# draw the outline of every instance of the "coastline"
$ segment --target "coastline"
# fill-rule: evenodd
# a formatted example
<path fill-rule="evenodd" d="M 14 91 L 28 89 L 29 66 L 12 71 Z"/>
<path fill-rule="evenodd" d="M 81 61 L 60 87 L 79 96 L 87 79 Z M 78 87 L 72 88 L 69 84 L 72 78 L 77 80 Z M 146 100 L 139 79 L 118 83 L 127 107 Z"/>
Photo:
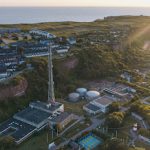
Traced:
<path fill-rule="evenodd" d="M 92 22 L 98 19 L 103 19 L 104 17 L 111 16 L 120 16 L 129 15 L 138 16 L 140 15 L 149 16 L 150 12 L 150 8 L 148 7 L 0 7 L 0 24 L 25 24 L 36 23 L 55 22 L 68 22 L 69 20 L 72 22 Z"/>

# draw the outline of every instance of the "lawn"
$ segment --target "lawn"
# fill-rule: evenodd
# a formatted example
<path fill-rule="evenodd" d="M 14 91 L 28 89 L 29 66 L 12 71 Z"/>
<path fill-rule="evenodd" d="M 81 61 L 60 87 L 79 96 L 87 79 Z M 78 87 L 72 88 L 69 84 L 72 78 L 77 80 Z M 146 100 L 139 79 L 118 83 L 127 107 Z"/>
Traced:
<path fill-rule="evenodd" d="M 115 131 L 114 129 L 109 131 L 109 134 L 112 135 L 116 136 L 117 133 L 117 137 L 121 139 L 128 140 L 129 138 L 129 131 L 131 128 L 133 124 L 137 122 L 135 119 L 130 116 L 126 118 L 123 123 L 123 126 L 118 129 L 116 133 L 116 129 Z"/>
<path fill-rule="evenodd" d="M 86 128 L 90 125 L 90 122 L 86 122 L 88 121 L 85 122 L 76 124 L 76 125 L 71 128 L 66 132 L 65 133 L 63 136 L 64 136 L 64 137 L 69 139 L 70 138 L 81 131 Z"/>
<path fill-rule="evenodd" d="M 129 150 L 145 150 L 145 148 L 136 147 L 134 148 L 129 148 Z"/>
<path fill-rule="evenodd" d="M 72 113 L 74 113 L 78 115 L 84 115 L 83 106 L 88 103 L 86 100 L 82 100 L 78 102 L 75 103 L 67 101 L 68 100 L 64 100 L 60 99 L 62 100 L 58 99 L 60 100 L 56 100 L 64 104 L 65 107 L 65 111 Z"/>
<path fill-rule="evenodd" d="M 44 130 L 42 131 L 41 132 L 34 135 L 30 138 L 24 142 L 20 145 L 18 147 L 16 150 L 46 150 L 48 147 L 48 143 L 51 143 L 52 141 L 51 135 L 50 131 L 48 136 L 48 131 Z M 61 143 L 63 141 L 59 138 L 58 138 L 55 140 L 57 144 Z"/>
<path fill-rule="evenodd" d="M 143 142 L 138 141 L 134 144 L 137 146 L 145 148 L 144 150 L 150 150 L 150 145 L 146 144 Z M 140 149 L 139 148 L 139 150 L 140 150 Z M 142 149 L 141 148 L 141 150 L 142 150 Z"/>

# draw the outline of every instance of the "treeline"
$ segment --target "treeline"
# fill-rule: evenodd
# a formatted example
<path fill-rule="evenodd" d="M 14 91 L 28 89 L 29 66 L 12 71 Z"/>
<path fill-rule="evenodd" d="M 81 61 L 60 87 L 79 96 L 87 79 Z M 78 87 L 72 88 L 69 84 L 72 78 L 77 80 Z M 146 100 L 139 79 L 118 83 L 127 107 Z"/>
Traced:
<path fill-rule="evenodd" d="M 150 126 L 150 106 L 145 104 L 143 104 L 139 102 L 136 103 L 132 105 L 131 106 L 131 111 L 134 112 L 135 112 L 144 118 L 144 120 L 146 120 Z"/>
<path fill-rule="evenodd" d="M 6 86 L 10 86 L 18 84 L 18 80 L 19 81 L 24 78 L 26 79 L 28 83 L 28 87 L 24 96 L 18 97 L 13 97 L 5 99 L 0 101 L 0 122 L 4 121 L 10 117 L 15 113 L 27 106 L 28 106 L 29 102 L 38 100 L 47 102 L 48 92 L 48 75 L 47 58 L 43 58 L 39 57 L 41 58 L 34 58 L 27 62 L 32 64 L 33 69 L 29 70 L 22 74 L 18 77 L 13 78 Z M 57 98 L 64 98 L 68 93 L 72 91 L 80 84 L 73 75 L 73 71 L 67 71 L 59 67 L 61 62 L 58 60 L 54 60 L 54 80 L 55 94 Z M 1 85 L 2 88 L 5 85 Z"/>
<path fill-rule="evenodd" d="M 20 97 L 15 97 L 7 98 L 3 100 L 0 101 L 0 122 L 1 122 L 7 119 L 12 116 L 15 112 L 17 112 L 27 106 L 28 106 L 29 102 L 35 100 L 47 101 L 47 83 L 48 79 L 47 72 L 47 60 L 43 58 L 36 58 L 31 60 L 32 65 L 34 69 L 32 70 L 30 70 L 22 74 L 17 77 L 13 78 L 8 84 L 7 82 L 7 86 L 10 86 L 17 85 L 21 79 L 26 79 L 28 83 L 28 87 L 26 91 L 25 95 L 24 95 Z M 1 85 L 2 87 L 5 85 Z"/>
<path fill-rule="evenodd" d="M 107 77 L 114 76 L 118 75 L 123 69 L 130 70 L 131 68 L 136 66 L 136 67 L 140 64 L 142 64 L 142 60 L 143 58 L 141 55 L 141 54 L 138 49 L 132 49 L 128 47 L 126 50 L 115 51 L 113 50 L 109 47 L 108 46 L 92 45 L 89 44 L 88 46 L 83 46 L 76 56 L 78 58 L 79 62 L 79 63 L 76 69 L 76 74 L 78 78 L 86 79 L 101 78 Z"/>

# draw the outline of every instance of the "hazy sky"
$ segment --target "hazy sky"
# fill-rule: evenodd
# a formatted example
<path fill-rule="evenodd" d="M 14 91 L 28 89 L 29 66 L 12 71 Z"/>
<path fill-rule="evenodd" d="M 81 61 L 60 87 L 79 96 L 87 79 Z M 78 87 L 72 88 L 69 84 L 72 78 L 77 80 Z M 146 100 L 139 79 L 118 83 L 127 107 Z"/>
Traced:
<path fill-rule="evenodd" d="M 150 7 L 150 0 L 0 0 L 0 6 L 127 6 L 134 7 L 138 6 L 145 7 Z"/>

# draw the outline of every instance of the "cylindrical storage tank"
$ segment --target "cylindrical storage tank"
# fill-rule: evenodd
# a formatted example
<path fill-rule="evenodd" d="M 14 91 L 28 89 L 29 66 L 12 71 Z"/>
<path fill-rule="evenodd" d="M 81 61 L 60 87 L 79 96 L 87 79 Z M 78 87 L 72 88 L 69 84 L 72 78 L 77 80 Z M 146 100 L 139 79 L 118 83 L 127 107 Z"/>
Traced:
<path fill-rule="evenodd" d="M 69 101 L 73 102 L 77 102 L 80 98 L 80 97 L 79 93 L 71 93 L 68 95 Z"/>
<path fill-rule="evenodd" d="M 76 92 L 80 94 L 81 98 L 83 95 L 84 97 L 87 91 L 87 89 L 85 88 L 78 88 L 77 87 Z"/>
<path fill-rule="evenodd" d="M 99 97 L 100 95 L 101 94 L 97 91 L 88 91 L 86 94 L 86 99 L 88 100 L 92 100 Z"/>

